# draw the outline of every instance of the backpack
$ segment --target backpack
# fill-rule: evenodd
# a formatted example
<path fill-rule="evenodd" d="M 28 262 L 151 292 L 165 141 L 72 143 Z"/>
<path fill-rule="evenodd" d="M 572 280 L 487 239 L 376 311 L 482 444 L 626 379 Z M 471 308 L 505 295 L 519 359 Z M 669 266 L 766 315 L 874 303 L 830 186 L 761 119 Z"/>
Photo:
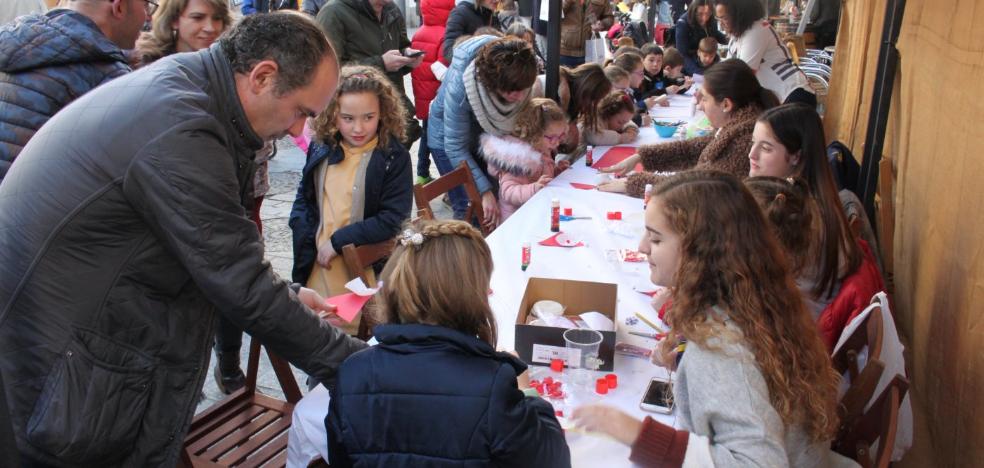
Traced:
<path fill-rule="evenodd" d="M 859 186 L 860 165 L 854 157 L 850 149 L 844 143 L 834 140 L 827 148 L 827 154 L 828 162 L 838 190 L 848 189 L 854 192 L 860 197 Z"/>

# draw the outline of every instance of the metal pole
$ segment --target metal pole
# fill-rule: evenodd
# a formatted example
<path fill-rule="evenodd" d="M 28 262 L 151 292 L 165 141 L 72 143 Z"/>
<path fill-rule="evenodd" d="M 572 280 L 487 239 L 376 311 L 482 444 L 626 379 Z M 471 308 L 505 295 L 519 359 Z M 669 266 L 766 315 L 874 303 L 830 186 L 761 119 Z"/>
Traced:
<path fill-rule="evenodd" d="M 868 217 L 875 225 L 875 211 L 874 200 L 879 174 L 879 164 L 882 154 L 895 76 L 898 64 L 899 53 L 895 46 L 901 28 L 905 4 L 905 0 L 889 0 L 886 9 L 885 20 L 883 28 L 882 43 L 879 55 L 876 75 L 859 179 L 860 187 L 858 187 Z"/>
<path fill-rule="evenodd" d="M 549 8 L 549 18 L 547 32 L 547 48 L 546 65 L 545 92 L 545 96 L 559 103 L 558 89 L 559 87 L 559 72 L 560 52 L 559 48 L 560 40 L 561 26 L 562 0 L 540 0 L 548 2 Z"/>

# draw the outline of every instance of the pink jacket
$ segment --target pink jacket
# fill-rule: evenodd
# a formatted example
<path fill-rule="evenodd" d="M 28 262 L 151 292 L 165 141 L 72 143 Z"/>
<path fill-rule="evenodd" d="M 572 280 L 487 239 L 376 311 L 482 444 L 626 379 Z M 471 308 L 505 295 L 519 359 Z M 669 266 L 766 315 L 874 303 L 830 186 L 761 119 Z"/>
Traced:
<path fill-rule="evenodd" d="M 481 137 L 481 148 L 491 175 L 499 179 L 499 190 L 498 197 L 502 220 L 506 219 L 517 209 L 544 186 L 536 181 L 544 174 L 552 178 L 555 174 L 555 164 L 551 156 L 542 154 L 526 142 L 511 136 L 500 137 L 485 133 Z"/>

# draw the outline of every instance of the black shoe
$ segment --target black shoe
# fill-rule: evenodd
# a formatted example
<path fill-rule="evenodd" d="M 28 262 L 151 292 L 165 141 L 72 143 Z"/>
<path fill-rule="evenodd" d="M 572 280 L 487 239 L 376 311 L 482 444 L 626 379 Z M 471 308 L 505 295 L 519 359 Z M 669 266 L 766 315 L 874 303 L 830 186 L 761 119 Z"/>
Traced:
<path fill-rule="evenodd" d="M 222 352 L 216 351 L 218 362 L 214 368 L 213 375 L 217 385 L 221 392 L 228 395 L 244 387 L 245 385 L 245 376 L 240 367 L 240 358 L 238 352 Z"/>

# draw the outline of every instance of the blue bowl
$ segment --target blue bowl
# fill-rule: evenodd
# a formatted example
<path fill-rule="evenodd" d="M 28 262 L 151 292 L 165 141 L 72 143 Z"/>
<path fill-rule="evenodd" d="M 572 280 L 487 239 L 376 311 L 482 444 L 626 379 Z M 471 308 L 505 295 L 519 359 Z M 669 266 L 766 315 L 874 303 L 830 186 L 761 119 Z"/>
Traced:
<path fill-rule="evenodd" d="M 678 126 L 669 122 L 664 122 L 654 121 L 653 126 L 656 132 L 660 137 L 665 138 L 670 138 L 677 132 Z"/>

